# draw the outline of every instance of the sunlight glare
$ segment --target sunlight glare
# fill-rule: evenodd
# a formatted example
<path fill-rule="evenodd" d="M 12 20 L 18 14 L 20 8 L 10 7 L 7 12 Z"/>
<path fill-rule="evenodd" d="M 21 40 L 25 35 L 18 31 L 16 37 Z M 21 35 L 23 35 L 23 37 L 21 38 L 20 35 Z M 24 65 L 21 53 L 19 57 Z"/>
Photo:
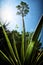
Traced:
<path fill-rule="evenodd" d="M 8 6 L 9 7 L 5 7 L 7 8 L 2 9 L 2 15 L 1 13 L 2 20 L 6 21 L 7 20 L 9 22 L 14 21 L 12 20 L 16 19 L 16 8 L 15 10 L 12 8 Z"/>
<path fill-rule="evenodd" d="M 9 23 L 8 28 L 10 30 L 11 30 L 15 29 L 16 25 L 16 23 L 19 27 L 21 23 L 20 21 L 21 21 L 20 15 L 19 17 L 16 13 L 17 13 L 17 11 L 16 7 L 8 6 L 8 5 L 4 7 L 2 7 L 1 12 L 1 17 L 2 23 Z"/>

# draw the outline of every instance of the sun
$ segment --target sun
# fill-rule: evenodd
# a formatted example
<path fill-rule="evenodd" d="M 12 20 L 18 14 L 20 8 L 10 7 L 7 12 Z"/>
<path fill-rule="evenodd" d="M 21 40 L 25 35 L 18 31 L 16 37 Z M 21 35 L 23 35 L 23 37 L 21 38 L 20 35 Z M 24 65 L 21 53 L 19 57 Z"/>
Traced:
<path fill-rule="evenodd" d="M 2 23 L 9 23 L 8 28 L 10 30 L 11 30 L 15 29 L 16 25 L 20 26 L 21 22 L 21 17 L 16 14 L 17 12 L 17 10 L 15 6 L 14 7 L 10 5 L 5 5 L 7 6 L 3 6 L 1 9 L 1 19 Z"/>
<path fill-rule="evenodd" d="M 16 20 L 16 8 L 15 10 L 11 7 L 8 6 L 4 8 L 3 7 L 1 15 L 2 19 L 2 20 L 7 21 L 5 20 L 9 21 L 9 22 L 14 20 L 15 18 Z"/>

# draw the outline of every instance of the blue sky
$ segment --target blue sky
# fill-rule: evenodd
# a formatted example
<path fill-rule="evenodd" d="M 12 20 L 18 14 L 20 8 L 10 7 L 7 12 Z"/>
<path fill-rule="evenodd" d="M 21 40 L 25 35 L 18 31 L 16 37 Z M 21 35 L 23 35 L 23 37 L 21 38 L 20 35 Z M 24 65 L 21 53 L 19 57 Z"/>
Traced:
<path fill-rule="evenodd" d="M 18 25 L 19 28 L 18 28 L 18 31 L 22 31 L 22 19 L 21 19 L 21 16 L 16 15 L 17 10 L 16 7 L 21 2 L 21 0 L 0 0 L 0 11 L 1 13 L 0 14 L 1 14 L 0 20 L 4 21 L 4 22 L 6 21 L 9 22 L 9 24 L 7 28 L 12 31 L 13 29 L 16 29 L 16 23 Z M 25 19 L 25 28 L 26 28 L 26 31 L 31 32 L 35 30 L 36 25 L 38 24 L 40 17 L 43 15 L 43 0 L 22 0 L 23 1 L 26 2 L 29 6 L 30 9 L 29 9 L 29 12 L 26 17 L 24 18 Z M 10 12 L 12 13 L 11 15 Z M 7 14 L 7 13 L 9 13 Z M 14 14 L 12 15 L 12 14 Z M 4 17 L 6 17 L 4 18 Z M 5 19 L 5 18 L 7 18 Z M 11 10 L 12 9 L 12 10 Z M 7 10 L 8 10 L 8 11 Z M 12 12 L 13 12 L 13 13 Z M 6 14 L 5 13 L 6 13 Z M 5 15 L 4 14 L 5 14 Z M 11 17 L 12 16 L 12 17 Z M 42 41 L 43 41 L 43 40 Z"/>
<path fill-rule="evenodd" d="M 25 1 L 29 6 L 30 9 L 29 9 L 29 12 L 25 18 L 25 27 L 26 27 L 26 31 L 30 31 L 30 32 L 34 30 L 37 24 L 37 25 L 42 14 L 43 14 L 43 2 L 42 2 L 43 0 L 22 0 L 22 1 Z M 16 5 L 18 5 L 21 2 L 21 0 L 0 0 L 1 2 L 0 3 L 1 3 L 1 7 L 3 9 L 5 8 L 5 6 L 9 6 L 9 7 L 12 7 L 15 12 Z M 17 21 L 19 21 L 19 23 L 17 22 L 18 25 L 19 27 L 19 31 L 21 31 L 22 26 L 21 26 L 22 22 L 20 23 L 20 21 L 22 21 L 21 18 L 19 15 Z M 15 23 L 14 22 L 9 24 L 10 25 L 9 28 L 10 28 L 10 30 L 14 29 L 14 25 Z M 13 15 L 14 17 L 15 15 Z M 19 18 L 20 20 L 18 20 Z M 15 20 L 16 23 L 16 20 Z M 13 24 L 13 27 L 12 27 Z M 8 9 L 8 8 L 6 7 Z M 1 10 L 2 11 L 2 10 Z M 16 16 L 17 16 L 17 15 Z M 7 19 L 6 19 L 7 20 Z M 9 21 L 9 20 L 8 20 Z M 14 23 L 14 24 L 13 23 Z"/>

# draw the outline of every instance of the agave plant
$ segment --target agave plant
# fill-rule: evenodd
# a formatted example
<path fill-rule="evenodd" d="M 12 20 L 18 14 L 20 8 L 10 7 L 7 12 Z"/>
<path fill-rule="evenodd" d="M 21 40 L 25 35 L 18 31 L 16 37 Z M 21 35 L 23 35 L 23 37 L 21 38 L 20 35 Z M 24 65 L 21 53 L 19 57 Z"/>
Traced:
<path fill-rule="evenodd" d="M 18 11 L 17 12 L 18 15 L 21 15 L 22 19 L 22 27 L 23 31 L 22 38 L 21 51 L 21 60 L 24 65 L 24 61 L 25 51 L 25 45 L 24 44 L 26 43 L 25 34 L 25 26 L 24 17 L 28 14 L 29 10 L 29 8 L 28 4 L 22 1 L 20 1 L 22 2 L 18 5 L 16 7 Z"/>
<path fill-rule="evenodd" d="M 14 35 L 12 34 L 12 37 L 13 37 L 13 43 L 11 44 L 11 43 L 8 37 L 8 36 L 2 24 L 1 25 L 7 43 L 8 52 L 5 53 L 5 52 L 2 51 L 2 50 L 0 50 L 0 57 L 1 57 L 1 59 L 4 59 L 4 61 L 2 63 L 4 63 L 6 61 L 6 63 L 8 63 L 9 65 L 41 65 L 43 63 L 42 57 L 43 57 L 43 50 L 37 53 L 37 50 L 36 49 L 37 47 L 36 47 L 36 44 L 37 44 L 36 42 L 37 40 L 41 31 L 41 29 L 43 27 L 43 17 L 41 19 L 38 25 L 36 28 L 35 32 L 34 33 L 32 37 L 32 40 L 30 42 L 28 42 L 29 44 L 27 45 L 26 51 L 24 52 L 25 54 L 24 57 L 23 56 L 21 56 L 22 57 L 24 58 L 24 60 L 23 59 L 21 60 L 20 56 L 20 57 L 16 46 L 16 42 L 14 38 Z M 22 48 L 22 50 L 24 50 L 24 48 Z M 24 40 L 22 39 L 22 40 Z M 22 61 L 24 61 L 22 62 Z M 25 44 L 24 44 L 25 45 Z M 22 45 L 21 45 L 22 46 Z M 20 48 L 21 49 L 21 48 Z M 6 65 L 6 64 L 5 65 Z"/>

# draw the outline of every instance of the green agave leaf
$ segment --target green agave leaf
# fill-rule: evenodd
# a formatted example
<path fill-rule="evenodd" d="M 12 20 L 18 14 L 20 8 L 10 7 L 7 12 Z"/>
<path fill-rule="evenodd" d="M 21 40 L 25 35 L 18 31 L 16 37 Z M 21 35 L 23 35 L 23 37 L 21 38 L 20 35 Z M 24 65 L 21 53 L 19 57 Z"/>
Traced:
<path fill-rule="evenodd" d="M 36 27 L 35 31 L 32 37 L 32 40 L 35 41 L 38 39 L 40 33 L 43 26 L 43 15 L 40 19 L 40 20 L 37 26 Z"/>
<path fill-rule="evenodd" d="M 23 65 L 24 63 L 24 31 L 22 34 L 22 39 L 21 50 L 21 61 Z"/>
<path fill-rule="evenodd" d="M 12 64 L 8 57 L 0 50 L 0 57 L 2 55 L 4 58 L 6 60 L 10 63 Z"/>
<path fill-rule="evenodd" d="M 30 42 L 30 43 L 27 48 L 25 58 L 26 61 L 30 58 L 31 54 L 32 53 L 35 42 Z"/>
<path fill-rule="evenodd" d="M 43 51 L 39 51 L 41 52 L 38 52 L 38 54 L 35 60 L 35 65 L 42 65 L 43 61 L 42 57 L 43 59 Z"/>
<path fill-rule="evenodd" d="M 43 55 L 43 52 L 39 54 L 36 58 L 36 62 L 38 62 Z"/>
<path fill-rule="evenodd" d="M 19 64 L 21 65 L 21 64 L 18 53 L 16 45 L 16 42 L 14 38 L 14 35 L 12 35 L 13 39 L 13 47 L 17 57 Z"/>
<path fill-rule="evenodd" d="M 15 55 L 12 47 L 10 41 L 6 32 L 3 26 L 1 24 L 3 31 L 3 32 L 5 36 L 7 43 L 9 50 L 9 51 L 11 55 L 14 60 L 14 62 L 15 60 L 17 64 L 18 62 Z"/>
<path fill-rule="evenodd" d="M 11 56 L 9 56 L 9 57 L 11 61 L 12 65 L 16 65 L 15 64 Z"/>

